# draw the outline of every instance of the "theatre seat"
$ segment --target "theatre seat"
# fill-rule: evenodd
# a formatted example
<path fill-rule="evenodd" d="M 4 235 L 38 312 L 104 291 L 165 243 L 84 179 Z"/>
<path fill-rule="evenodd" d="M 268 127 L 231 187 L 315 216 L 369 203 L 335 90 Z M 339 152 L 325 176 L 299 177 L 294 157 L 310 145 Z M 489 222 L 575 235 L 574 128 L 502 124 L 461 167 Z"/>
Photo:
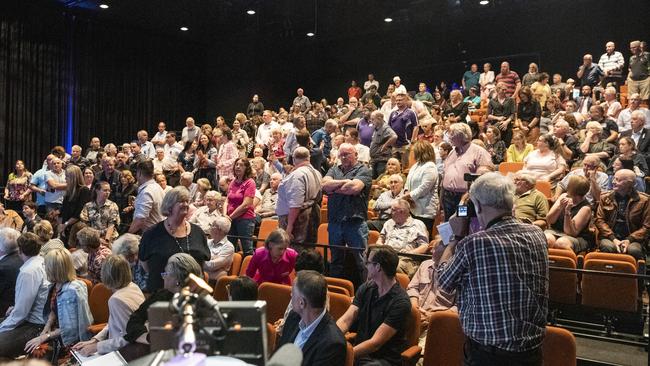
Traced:
<path fill-rule="evenodd" d="M 279 224 L 278 220 L 272 219 L 266 219 L 261 222 L 259 232 L 257 236 L 257 242 L 256 247 L 258 248 L 264 246 L 264 241 L 268 238 L 269 234 L 278 228 Z"/>
<path fill-rule="evenodd" d="M 638 280 L 635 278 L 627 278 L 615 276 L 608 276 L 585 273 L 582 276 L 582 305 L 605 310 L 628 312 L 636 312 L 638 308 Z M 637 274 L 637 269 L 633 258 L 626 255 L 615 255 L 614 259 L 609 259 L 589 254 L 585 258 L 584 269 L 618 273 Z M 632 258 L 631 262 L 626 256 Z M 617 258 L 621 260 L 614 260 Z"/>
<path fill-rule="evenodd" d="M 566 272 L 557 270 L 549 269 L 549 300 L 552 302 L 564 304 L 576 304 L 578 278 L 576 272 Z M 565 268 L 576 269 L 576 261 L 570 258 L 565 256 L 549 255 L 549 266 Z"/>
<path fill-rule="evenodd" d="M 415 365 L 419 359 L 422 351 L 422 348 L 418 345 L 420 333 L 420 327 L 421 321 L 419 309 L 417 305 L 412 305 L 410 315 L 406 321 L 406 343 L 408 348 L 401 353 L 402 366 Z"/>
<path fill-rule="evenodd" d="M 535 187 L 538 191 L 545 195 L 546 199 L 551 199 L 553 196 L 552 187 L 549 181 L 542 181 L 540 180 L 536 182 Z"/>
<path fill-rule="evenodd" d="M 218 279 L 213 292 L 213 297 L 218 301 L 228 301 L 229 297 L 228 296 L 227 286 L 238 277 L 230 274 L 229 276 L 223 276 Z"/>
<path fill-rule="evenodd" d="M 401 273 L 396 273 L 396 279 L 402 288 L 405 289 L 407 288 L 410 282 L 410 278 L 405 274 Z"/>
<path fill-rule="evenodd" d="M 273 323 L 282 318 L 291 299 L 291 286 L 267 282 L 260 284 L 258 291 L 258 300 L 266 301 L 267 305 L 266 309 L 267 317 L 267 322 Z"/>
<path fill-rule="evenodd" d="M 328 292 L 330 306 L 329 311 L 330 315 L 336 320 L 337 320 L 347 311 L 351 304 L 352 300 L 349 296 L 337 293 Z"/>
<path fill-rule="evenodd" d="M 247 268 L 252 258 L 252 255 L 248 255 L 250 256 L 247 256 L 243 259 L 241 267 L 239 273 L 240 276 L 245 276 Z"/>
<path fill-rule="evenodd" d="M 233 260 L 229 272 L 228 270 L 228 275 L 234 275 L 239 274 L 240 268 L 241 270 L 242 260 L 243 262 L 242 254 L 241 254 L 237 252 L 233 254 Z"/>
<path fill-rule="evenodd" d="M 379 232 L 374 230 L 370 230 L 368 236 L 368 245 L 376 244 L 380 236 L 380 234 Z"/>
<path fill-rule="evenodd" d="M 507 175 L 510 173 L 515 173 L 523 169 L 523 162 L 503 162 L 499 164 L 499 172 L 503 175 Z"/>
<path fill-rule="evenodd" d="M 99 283 L 92 287 L 88 301 L 93 318 L 93 324 L 88 328 L 91 333 L 96 334 L 100 332 L 105 326 L 108 321 L 109 315 L 109 310 L 108 301 L 113 292 L 102 283 Z"/>
<path fill-rule="evenodd" d="M 545 336 L 542 347 L 545 366 L 575 366 L 577 362 L 576 357 L 576 341 L 574 335 L 566 329 L 550 326 L 546 326 Z"/>
<path fill-rule="evenodd" d="M 325 277 L 326 281 L 327 281 L 328 285 L 333 285 L 346 289 L 348 292 L 350 297 L 353 297 L 355 295 L 355 291 L 354 286 L 352 282 L 346 279 L 337 278 L 333 277 Z"/>

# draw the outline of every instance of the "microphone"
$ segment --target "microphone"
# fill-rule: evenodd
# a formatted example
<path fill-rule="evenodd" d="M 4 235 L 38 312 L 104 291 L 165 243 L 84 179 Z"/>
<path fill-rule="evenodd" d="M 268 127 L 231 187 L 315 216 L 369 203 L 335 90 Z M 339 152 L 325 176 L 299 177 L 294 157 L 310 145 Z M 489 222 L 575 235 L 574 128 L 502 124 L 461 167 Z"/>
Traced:
<path fill-rule="evenodd" d="M 191 286 L 198 295 L 199 300 L 206 306 L 213 310 L 222 327 L 222 332 L 227 329 L 227 325 L 225 320 L 220 310 L 218 303 L 211 295 L 213 290 L 204 279 L 193 274 L 189 274 L 189 276 L 186 282 L 188 286 Z"/>
<path fill-rule="evenodd" d="M 301 366 L 303 358 L 302 350 L 293 343 L 287 343 L 278 349 L 271 358 L 267 361 L 266 366 Z"/>

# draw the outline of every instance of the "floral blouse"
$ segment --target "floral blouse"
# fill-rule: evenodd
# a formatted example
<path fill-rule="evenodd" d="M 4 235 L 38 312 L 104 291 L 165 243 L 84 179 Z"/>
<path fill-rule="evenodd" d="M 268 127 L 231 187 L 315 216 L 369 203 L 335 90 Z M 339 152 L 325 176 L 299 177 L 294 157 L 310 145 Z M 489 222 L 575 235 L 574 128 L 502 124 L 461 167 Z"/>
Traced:
<path fill-rule="evenodd" d="M 7 184 L 7 188 L 9 196 L 8 201 L 23 201 L 24 199 L 20 197 L 29 189 L 29 185 L 32 177 L 32 174 L 28 172 L 24 172 L 22 176 L 18 177 L 15 173 L 11 173 L 8 178 Z"/>
<path fill-rule="evenodd" d="M 96 201 L 91 201 L 85 204 L 80 215 L 80 219 L 85 222 L 88 222 L 91 227 L 99 231 L 102 238 L 104 238 L 109 227 L 113 226 L 114 230 L 111 239 L 113 240 L 117 238 L 119 234 L 117 229 L 120 224 L 120 212 L 117 204 L 109 200 L 107 200 L 100 208 Z"/>

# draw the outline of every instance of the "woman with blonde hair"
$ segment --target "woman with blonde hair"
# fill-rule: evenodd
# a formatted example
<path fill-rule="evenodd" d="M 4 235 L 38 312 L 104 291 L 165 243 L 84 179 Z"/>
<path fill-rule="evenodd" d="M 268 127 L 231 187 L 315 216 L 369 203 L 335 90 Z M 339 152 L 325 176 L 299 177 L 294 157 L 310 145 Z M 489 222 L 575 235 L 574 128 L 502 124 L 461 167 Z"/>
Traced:
<path fill-rule="evenodd" d="M 432 230 L 435 216 L 438 210 L 438 173 L 435 161 L 435 152 L 432 145 L 425 141 L 418 141 L 413 144 L 412 149 L 416 162 L 413 166 L 410 167 L 404 188 L 406 192 L 402 198 L 412 203 L 411 210 L 413 217 L 423 222 L 427 228 L 430 236 Z"/>
<path fill-rule="evenodd" d="M 44 256 L 51 250 L 57 248 L 64 249 L 65 247 L 63 242 L 59 239 L 54 237 L 54 232 L 53 228 L 51 224 L 48 220 L 42 220 L 34 226 L 34 232 L 40 239 L 43 243 L 39 255 Z"/>
<path fill-rule="evenodd" d="M 533 145 L 527 142 L 524 134 L 520 131 L 514 131 L 512 139 L 512 144 L 508 148 L 506 152 L 506 162 L 523 162 L 527 155 L 534 150 Z"/>

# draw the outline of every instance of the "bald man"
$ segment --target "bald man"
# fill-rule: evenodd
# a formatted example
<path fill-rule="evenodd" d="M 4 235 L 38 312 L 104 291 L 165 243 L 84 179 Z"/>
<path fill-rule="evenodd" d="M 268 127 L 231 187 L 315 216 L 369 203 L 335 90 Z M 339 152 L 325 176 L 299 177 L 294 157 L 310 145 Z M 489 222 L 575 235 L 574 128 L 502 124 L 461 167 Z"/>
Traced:
<path fill-rule="evenodd" d="M 625 62 L 623 55 L 619 52 L 615 50 L 615 43 L 611 41 L 606 43 L 606 52 L 602 54 L 598 62 L 599 67 L 604 71 L 603 87 L 606 87 L 608 83 L 612 83 L 618 93 L 619 87 L 622 83 L 622 72 Z"/>
<path fill-rule="evenodd" d="M 583 61 L 582 65 L 578 68 L 577 75 L 581 82 L 581 86 L 589 85 L 593 89 L 601 80 L 604 76 L 603 70 L 597 64 L 593 63 L 593 58 L 591 54 L 587 54 L 583 56 Z"/>
<path fill-rule="evenodd" d="M 622 169 L 615 173 L 612 184 L 612 190 L 602 194 L 595 220 L 595 224 L 599 232 L 600 240 L 599 245 L 600 251 L 611 253 L 622 253 L 629 254 L 638 259 L 645 259 L 645 252 L 650 226 L 650 198 L 647 194 L 637 191 L 635 187 L 636 175 L 632 170 Z M 620 211 L 619 207 L 627 207 Z"/>

